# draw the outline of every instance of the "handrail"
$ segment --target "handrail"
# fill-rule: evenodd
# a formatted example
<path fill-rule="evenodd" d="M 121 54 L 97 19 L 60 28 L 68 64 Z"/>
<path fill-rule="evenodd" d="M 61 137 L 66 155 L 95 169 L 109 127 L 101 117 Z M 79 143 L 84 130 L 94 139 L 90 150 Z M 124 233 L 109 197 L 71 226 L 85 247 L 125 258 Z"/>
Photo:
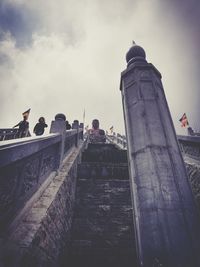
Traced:
<path fill-rule="evenodd" d="M 2 128 L 4 129 L 0 129 L 0 141 L 13 139 L 17 138 L 18 130 L 17 128 Z"/>
<path fill-rule="evenodd" d="M 58 170 L 63 160 L 73 147 L 77 147 L 83 135 L 83 129 L 72 129 L 74 130 L 69 130 L 63 133 L 55 133 L 44 136 L 23 138 L 4 141 L 0 142 L 0 232 L 3 232 L 5 228 L 13 219 L 22 208 L 49 176 L 52 173 Z"/>
<path fill-rule="evenodd" d="M 187 156 L 193 159 L 200 161 L 200 136 L 189 136 L 177 135 L 177 140 L 178 138 L 180 148 L 182 153 Z M 123 149 L 127 149 L 127 144 L 126 137 L 118 133 L 114 135 L 106 135 L 107 142 L 115 144 L 118 148 Z"/>
<path fill-rule="evenodd" d="M 117 135 L 106 135 L 106 138 L 108 143 L 112 143 L 116 145 L 119 149 L 125 149 L 125 150 L 127 149 L 127 145 L 126 136 L 122 135 L 121 136 L 118 132 Z"/>
<path fill-rule="evenodd" d="M 187 136 L 177 135 L 177 138 L 179 142 L 180 147 L 182 154 L 196 160 L 200 161 L 200 137 L 198 136 Z"/>

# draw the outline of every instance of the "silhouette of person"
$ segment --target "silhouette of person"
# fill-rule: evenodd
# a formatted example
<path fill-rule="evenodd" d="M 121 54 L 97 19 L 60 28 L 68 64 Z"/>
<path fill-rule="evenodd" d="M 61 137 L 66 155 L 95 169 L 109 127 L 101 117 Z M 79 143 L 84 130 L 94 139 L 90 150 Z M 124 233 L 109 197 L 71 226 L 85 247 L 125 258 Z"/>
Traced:
<path fill-rule="evenodd" d="M 92 122 L 92 129 L 89 130 L 89 138 L 91 142 L 106 142 L 105 130 L 104 132 L 104 130 L 99 128 L 99 120 L 95 119 Z"/>
<path fill-rule="evenodd" d="M 29 124 L 28 120 L 27 122 L 30 111 L 30 109 L 26 111 L 27 112 L 22 113 L 23 117 L 23 121 L 21 121 L 16 125 L 12 128 L 18 127 L 19 126 L 17 137 L 20 138 L 21 138 L 25 137 L 30 136 L 29 129 Z"/>
<path fill-rule="evenodd" d="M 44 117 L 40 117 L 37 124 L 35 126 L 33 130 L 33 132 L 37 135 L 35 136 L 39 136 L 42 135 L 44 133 L 44 129 L 49 126 L 45 123 L 45 119 Z"/>
<path fill-rule="evenodd" d="M 66 130 L 70 130 L 71 128 L 71 126 L 67 120 L 66 122 Z"/>

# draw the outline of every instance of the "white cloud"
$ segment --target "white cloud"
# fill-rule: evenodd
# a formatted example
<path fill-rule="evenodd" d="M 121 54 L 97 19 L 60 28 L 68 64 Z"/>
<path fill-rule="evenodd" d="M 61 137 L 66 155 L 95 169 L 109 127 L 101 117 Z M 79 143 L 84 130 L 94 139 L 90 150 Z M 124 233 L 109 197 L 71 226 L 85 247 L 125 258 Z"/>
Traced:
<path fill-rule="evenodd" d="M 102 128 L 107 129 L 113 125 L 116 131 L 123 132 L 123 119 L 121 99 L 119 88 L 120 72 L 126 68 L 125 55 L 133 39 L 145 48 L 148 61 L 152 62 L 162 73 L 164 86 L 167 97 L 177 129 L 180 129 L 178 119 L 185 111 L 190 117 L 197 117 L 194 105 L 196 96 L 191 94 L 187 88 L 197 84 L 189 78 L 199 79 L 193 75 L 191 63 L 194 58 L 190 53 L 191 40 L 188 38 L 188 28 L 181 28 L 181 23 L 178 24 L 176 17 L 169 14 L 162 15 L 158 1 L 135 1 L 134 5 L 131 1 L 89 1 L 75 2 L 71 0 L 49 1 L 42 2 L 38 0 L 30 1 L 18 0 L 18 3 L 23 4 L 39 17 L 40 27 L 33 28 L 32 37 L 32 44 L 22 49 L 16 48 L 14 38 L 8 35 L 0 46 L 0 53 L 10 59 L 1 65 L 0 71 L 1 87 L 0 127 L 11 127 L 21 119 L 21 113 L 28 108 L 32 108 L 29 120 L 32 128 L 40 116 L 44 116 L 49 125 L 56 113 L 64 112 L 71 123 L 75 119 L 82 120 L 83 110 L 86 109 L 86 123 L 91 123 L 91 119 L 98 118 Z M 187 103 L 190 96 L 191 104 Z"/>

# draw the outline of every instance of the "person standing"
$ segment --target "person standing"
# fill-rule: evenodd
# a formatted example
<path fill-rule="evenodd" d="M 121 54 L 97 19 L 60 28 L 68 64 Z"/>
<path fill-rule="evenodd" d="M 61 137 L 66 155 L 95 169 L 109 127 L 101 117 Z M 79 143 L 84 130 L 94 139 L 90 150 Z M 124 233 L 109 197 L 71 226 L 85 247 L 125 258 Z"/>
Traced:
<path fill-rule="evenodd" d="M 71 128 L 71 126 L 67 120 L 66 122 L 66 130 L 70 130 Z"/>
<path fill-rule="evenodd" d="M 23 117 L 23 121 L 21 121 L 16 125 L 12 128 L 18 127 L 19 126 L 17 137 L 19 138 L 23 138 L 24 137 L 30 136 L 29 129 L 29 124 L 28 119 L 30 111 L 30 109 L 28 109 L 28 110 L 22 113 Z"/>
<path fill-rule="evenodd" d="M 44 133 L 44 129 L 49 126 L 45 123 L 45 119 L 44 117 L 40 117 L 37 124 L 35 126 L 33 130 L 33 132 L 37 135 L 35 136 L 39 136 L 42 135 Z"/>

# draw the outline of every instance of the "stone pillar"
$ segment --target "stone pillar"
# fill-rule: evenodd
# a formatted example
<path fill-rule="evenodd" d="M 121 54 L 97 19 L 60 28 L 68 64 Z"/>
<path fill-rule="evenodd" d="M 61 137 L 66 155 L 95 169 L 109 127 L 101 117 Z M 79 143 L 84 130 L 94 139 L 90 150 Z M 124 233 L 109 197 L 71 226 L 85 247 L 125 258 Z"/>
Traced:
<path fill-rule="evenodd" d="M 80 139 L 83 140 L 84 127 L 84 123 L 80 123 L 79 126 L 79 128 L 83 130 L 80 134 Z"/>
<path fill-rule="evenodd" d="M 76 148 L 79 144 L 79 121 L 78 120 L 74 120 L 74 122 L 72 124 L 72 129 L 76 129 L 77 131 L 76 140 L 76 144 L 75 142 Z"/>
<path fill-rule="evenodd" d="M 120 88 L 122 94 L 122 98 L 128 148 L 129 167 L 134 215 L 135 232 L 138 258 L 138 265 L 144 267 L 200 267 L 200 220 L 191 190 L 182 156 L 178 144 L 175 131 L 165 96 L 161 80 L 161 75 L 157 69 L 151 64 L 146 61 L 145 50 L 134 44 L 127 54 L 127 69 L 122 72 Z"/>
<path fill-rule="evenodd" d="M 51 122 L 50 133 L 60 133 L 62 138 L 60 148 L 60 153 L 58 161 L 60 166 L 63 159 L 64 153 L 64 149 L 66 133 L 66 116 L 63 114 L 60 113 L 55 116 L 55 120 Z"/>

